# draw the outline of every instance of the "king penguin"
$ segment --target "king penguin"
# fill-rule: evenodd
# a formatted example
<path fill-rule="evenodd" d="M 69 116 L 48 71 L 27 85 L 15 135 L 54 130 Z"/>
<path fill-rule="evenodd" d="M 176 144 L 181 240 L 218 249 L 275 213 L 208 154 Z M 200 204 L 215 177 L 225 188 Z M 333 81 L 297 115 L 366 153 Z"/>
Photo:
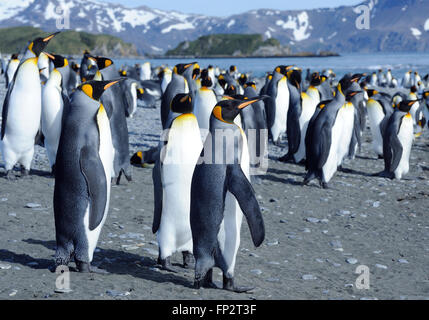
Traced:
<path fill-rule="evenodd" d="M 105 222 L 109 208 L 111 176 L 113 165 L 114 153 L 109 121 L 106 111 L 99 100 L 104 91 L 119 81 L 89 81 L 83 84 L 71 95 L 69 112 L 65 115 L 57 156 L 54 195 L 54 210 L 56 237 L 56 243 L 55 266 L 68 265 L 73 256 L 79 272 L 102 272 L 102 270 L 91 266 L 94 251 L 96 247 L 101 230 Z"/>
<path fill-rule="evenodd" d="M 286 132 L 287 127 L 287 117 L 289 106 L 289 99 L 290 95 L 287 80 L 287 73 L 291 66 L 282 66 L 275 67 L 272 78 L 269 83 L 267 89 L 266 94 L 272 98 L 265 100 L 265 104 L 267 117 L 267 126 L 269 130 L 269 136 L 276 145 L 280 142 L 280 136 Z"/>
<path fill-rule="evenodd" d="M 417 101 L 415 100 L 404 100 L 400 102 L 397 110 L 390 116 L 384 135 L 383 143 L 385 170 L 378 175 L 392 179 L 395 178 L 399 180 L 409 171 L 409 161 L 412 144 L 414 139 L 413 124 L 413 119 L 410 111 L 412 107 Z"/>
<path fill-rule="evenodd" d="M 67 109 L 68 103 L 68 96 L 63 91 L 61 86 L 64 75 L 62 73 L 62 69 L 68 66 L 68 60 L 62 56 L 56 55 L 51 55 L 47 53 L 45 55 L 53 62 L 54 67 L 42 91 L 42 104 L 41 125 L 42 133 L 44 137 L 44 144 L 47 152 L 48 158 L 53 174 L 55 173 L 55 164 L 57 151 L 61 133 L 63 115 L 64 109 Z"/>
<path fill-rule="evenodd" d="M 159 247 L 159 255 L 158 262 L 164 269 L 175 272 L 176 270 L 171 266 L 170 257 L 174 252 L 182 252 L 184 267 L 188 267 L 191 261 L 192 245 L 192 236 L 190 226 L 190 207 L 191 185 L 192 176 L 203 146 L 196 117 L 192 114 L 193 104 L 190 94 L 178 94 L 173 100 L 171 106 L 171 112 L 174 116 L 170 122 L 169 129 L 165 132 L 159 158 L 153 170 L 155 202 L 156 202 L 152 232 L 156 233 Z"/>
<path fill-rule="evenodd" d="M 240 240 L 240 231 L 243 213 L 247 220 L 253 242 L 256 247 L 261 245 L 265 236 L 265 230 L 260 208 L 249 180 L 249 158 L 245 133 L 233 122 L 241 109 L 261 99 L 260 98 L 248 100 L 238 100 L 232 99 L 220 101 L 214 108 L 210 120 L 210 133 L 205 142 L 201 156 L 203 160 L 196 167 L 193 175 L 191 189 L 191 205 L 190 216 L 193 244 L 193 253 L 195 257 L 195 287 L 216 287 L 212 279 L 213 266 L 219 267 L 223 273 L 223 289 L 238 292 L 243 292 L 251 290 L 251 288 L 241 288 L 234 285 L 234 271 Z M 226 136 L 228 141 L 223 141 Z"/>
<path fill-rule="evenodd" d="M 6 81 L 6 89 L 8 88 L 14 77 L 16 71 L 20 63 L 20 61 L 18 58 L 18 54 L 13 54 L 7 66 L 6 73 L 5 71 Z"/>
<path fill-rule="evenodd" d="M 341 117 L 338 116 L 341 110 L 346 103 L 347 98 L 351 98 L 354 93 L 350 91 L 351 84 L 358 81 L 362 75 L 355 75 L 351 77 L 347 75 L 342 78 L 337 86 L 335 97 L 332 101 L 320 103 L 320 109 L 315 118 L 311 120 L 307 130 L 306 145 L 306 166 L 307 172 L 303 184 L 307 184 L 313 179 L 318 178 L 320 183 L 323 188 L 328 188 L 328 183 L 338 169 L 338 152 L 341 140 L 342 124 Z"/>
<path fill-rule="evenodd" d="M 5 164 L 6 176 L 9 179 L 15 179 L 12 170 L 16 163 L 21 163 L 21 175 L 26 177 L 29 173 L 34 151 L 35 140 L 40 128 L 41 114 L 41 87 L 38 63 L 38 57 L 42 52 L 54 35 L 45 38 L 37 38 L 29 44 L 26 55 L 30 58 L 22 60 L 9 87 L 4 101 L 2 113 L 1 142 L 1 149 Z"/>
<path fill-rule="evenodd" d="M 190 93 L 191 89 L 190 88 L 189 79 L 192 79 L 193 75 L 194 69 L 199 68 L 196 62 L 186 64 L 177 64 L 173 69 L 173 73 L 171 81 L 168 85 L 166 91 L 163 93 L 161 103 L 161 121 L 163 129 L 167 128 L 166 127 L 166 123 L 168 116 L 170 112 L 170 108 L 171 102 L 176 95 L 180 93 Z"/>
<path fill-rule="evenodd" d="M 201 88 L 197 92 L 195 99 L 194 113 L 198 121 L 198 123 L 201 133 L 202 140 L 205 141 L 206 136 L 209 132 L 209 126 L 211 113 L 213 109 L 217 102 L 216 94 L 214 92 L 211 88 L 213 83 L 211 78 L 208 75 L 207 78 L 201 80 Z"/>

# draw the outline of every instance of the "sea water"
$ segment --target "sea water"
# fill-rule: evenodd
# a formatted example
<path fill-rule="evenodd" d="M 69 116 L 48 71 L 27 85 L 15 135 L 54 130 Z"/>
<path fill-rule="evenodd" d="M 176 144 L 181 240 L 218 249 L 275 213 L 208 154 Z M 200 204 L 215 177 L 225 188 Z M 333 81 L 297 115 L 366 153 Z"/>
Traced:
<path fill-rule="evenodd" d="M 331 69 L 336 73 L 338 78 L 342 77 L 346 72 L 359 73 L 368 73 L 377 72 L 380 68 L 385 72 L 390 68 L 395 77 L 400 80 L 408 70 L 418 71 L 422 77 L 429 72 L 429 53 L 374 53 L 372 54 L 343 54 L 338 57 L 310 57 L 304 58 L 300 57 L 274 58 L 227 58 L 205 59 L 149 59 L 145 60 L 131 59 L 119 59 L 115 61 L 118 66 L 125 65 L 132 65 L 149 61 L 153 67 L 163 65 L 172 67 L 179 63 L 198 62 L 202 69 L 212 65 L 226 70 L 232 65 L 237 66 L 239 72 L 243 73 L 247 73 L 254 77 L 264 77 L 266 72 L 274 70 L 277 65 L 295 65 L 303 69 L 304 75 L 307 69 L 314 71 L 321 71 L 325 69 Z"/>

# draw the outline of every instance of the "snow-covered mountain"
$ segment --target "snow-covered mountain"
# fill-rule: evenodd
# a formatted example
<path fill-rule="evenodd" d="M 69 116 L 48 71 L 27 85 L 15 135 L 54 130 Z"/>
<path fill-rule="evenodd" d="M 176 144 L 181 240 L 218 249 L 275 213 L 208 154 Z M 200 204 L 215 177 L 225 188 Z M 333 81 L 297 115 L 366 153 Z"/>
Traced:
<path fill-rule="evenodd" d="M 255 33 L 264 34 L 266 38 L 277 38 L 282 44 L 291 46 L 293 51 L 306 51 L 328 50 L 341 52 L 410 51 L 424 51 L 429 49 L 429 0 L 367 0 L 362 3 L 371 7 L 370 30 L 358 30 L 355 23 L 359 15 L 354 7 L 343 6 L 335 9 L 318 9 L 302 11 L 286 11 L 263 9 L 246 12 L 224 18 L 179 13 L 174 11 L 163 11 L 142 6 L 132 9 L 119 5 L 92 0 L 0 0 L 0 27 L 7 27 L 23 25 L 31 25 L 49 31 L 57 30 L 57 20 L 61 23 L 64 10 L 69 12 L 71 29 L 93 33 L 105 33 L 117 36 L 136 45 L 140 53 L 160 54 L 186 40 L 193 40 L 202 35 L 220 33 Z"/>

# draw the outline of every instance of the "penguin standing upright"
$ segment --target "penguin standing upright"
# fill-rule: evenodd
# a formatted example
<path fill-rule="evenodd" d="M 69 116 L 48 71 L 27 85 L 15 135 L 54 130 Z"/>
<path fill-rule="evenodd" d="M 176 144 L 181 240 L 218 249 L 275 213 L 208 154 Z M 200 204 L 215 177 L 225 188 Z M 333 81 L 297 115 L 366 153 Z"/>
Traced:
<path fill-rule="evenodd" d="M 123 174 L 128 181 L 132 181 L 131 169 L 129 159 L 130 155 L 129 146 L 129 140 L 128 127 L 126 119 L 126 112 L 133 107 L 127 107 L 128 101 L 120 85 L 114 87 L 101 96 L 101 101 L 106 110 L 109 118 L 115 154 L 114 165 L 114 172 L 111 177 L 116 178 L 116 184 L 120 184 L 121 178 Z M 103 57 L 90 57 L 96 60 L 100 75 L 104 81 L 111 80 L 116 78 L 117 72 L 114 62 L 111 59 Z"/>
<path fill-rule="evenodd" d="M 42 78 L 48 79 L 50 74 L 50 60 L 48 56 L 43 52 L 42 52 L 39 57 L 38 61 L 38 65 L 40 72 L 41 78 L 44 79 Z"/>
<path fill-rule="evenodd" d="M 338 153 L 341 142 L 342 127 L 343 125 L 341 115 L 343 107 L 346 103 L 346 100 L 352 97 L 356 93 L 349 90 L 353 82 L 357 82 L 361 77 L 361 75 L 356 75 L 352 76 L 346 75 L 340 81 L 337 87 L 335 97 L 331 102 L 321 102 L 320 110 L 315 119 L 311 120 L 307 131 L 306 144 L 306 166 L 307 172 L 303 184 L 307 184 L 312 180 L 317 178 L 323 188 L 328 188 L 328 183 L 337 170 L 339 155 Z"/>
<path fill-rule="evenodd" d="M 91 263 L 101 230 L 105 222 L 109 208 L 111 176 L 113 165 L 114 154 L 109 119 L 103 105 L 99 101 L 103 92 L 119 81 L 90 81 L 81 85 L 72 95 L 70 99 L 70 110 L 65 116 L 57 155 L 54 194 L 54 210 L 56 237 L 56 243 L 55 266 L 68 265 L 73 256 L 79 272 L 99 272 L 100 270 L 91 266 Z"/>
<path fill-rule="evenodd" d="M 383 158 L 383 140 L 382 125 L 383 120 L 389 118 L 392 113 L 393 113 L 393 109 L 390 104 L 390 96 L 387 94 L 378 92 L 377 90 L 371 89 L 367 91 L 369 99 L 367 103 L 367 110 L 370 127 L 372 135 L 372 145 L 373 151 L 377 154 L 379 158 Z"/>
<path fill-rule="evenodd" d="M 42 90 L 42 102 L 41 127 L 44 138 L 44 143 L 47 152 L 48 158 L 53 174 L 55 173 L 55 164 L 57 151 L 61 133 L 64 105 L 68 105 L 68 97 L 63 91 L 61 86 L 63 77 L 62 69 L 68 65 L 68 61 L 63 56 L 46 54 L 53 63 L 55 68 L 51 72 L 48 80 Z"/>
<path fill-rule="evenodd" d="M 287 124 L 286 129 L 288 141 L 288 150 L 287 154 L 278 161 L 287 162 L 294 159 L 294 154 L 298 151 L 301 139 L 301 135 L 299 119 L 302 112 L 302 108 L 301 91 L 302 93 L 301 80 L 302 80 L 301 71 L 292 69 L 293 70 L 288 71 L 287 76 L 288 81 L 287 82 L 289 93 L 289 105 L 287 117 Z"/>
<path fill-rule="evenodd" d="M 249 161 L 245 133 L 233 122 L 241 109 L 259 100 L 260 99 L 244 100 L 235 100 L 231 99 L 221 101 L 214 107 L 210 121 L 210 129 L 211 135 L 206 139 L 202 153 L 203 161 L 196 166 L 192 179 L 191 192 L 191 207 L 190 216 L 193 244 L 193 252 L 196 261 L 194 287 L 215 287 L 212 278 L 212 270 L 216 265 L 223 271 L 223 289 L 241 292 L 250 290 L 250 288 L 242 288 L 234 286 L 234 271 L 237 253 L 240 241 L 240 231 L 243 212 L 247 220 L 254 245 L 258 247 L 264 241 L 265 233 L 262 215 L 252 187 L 249 181 Z M 228 141 L 223 141 L 226 136 Z"/>
<path fill-rule="evenodd" d="M 166 123 L 168 116 L 170 112 L 170 106 L 171 102 L 176 95 L 180 93 L 187 93 L 191 92 L 190 84 L 188 79 L 192 79 L 194 73 L 194 69 L 199 68 L 197 64 L 195 63 L 183 64 L 177 64 L 173 69 L 173 75 L 171 81 L 168 85 L 166 91 L 163 93 L 161 103 L 161 121 L 163 129 L 167 128 L 166 127 Z M 191 93 L 192 98 L 194 94 Z"/>
<path fill-rule="evenodd" d="M 422 103 L 423 113 L 425 118 L 427 122 L 427 126 L 429 127 L 429 91 L 425 91 L 423 94 L 423 98 L 425 101 L 425 103 Z"/>
<path fill-rule="evenodd" d="M 18 54 L 13 54 L 8 64 L 5 72 L 6 80 L 6 89 L 8 88 L 10 83 L 12 82 L 16 71 L 20 63 L 20 61 L 18 58 Z"/>
<path fill-rule="evenodd" d="M 419 109 L 420 105 L 420 104 L 418 100 L 418 89 L 414 84 L 410 89 L 410 91 L 407 98 L 409 100 L 414 100 L 417 102 L 413 104 L 411 108 L 410 113 L 413 119 L 414 125 L 416 125 L 420 119 L 417 118 L 417 110 Z"/>
<path fill-rule="evenodd" d="M 409 171 L 409 161 L 412 144 L 414 139 L 413 124 L 413 120 L 410 111 L 416 100 L 404 100 L 400 102 L 397 110 L 390 116 L 383 139 L 384 159 L 385 167 L 384 171 L 379 174 L 381 177 L 395 178 L 399 180 Z"/>
<path fill-rule="evenodd" d="M 152 231 L 156 233 L 159 246 L 159 255 L 158 262 L 165 269 L 174 272 L 170 260 L 171 255 L 178 251 L 183 253 L 184 266 L 187 267 L 190 261 L 190 256 L 193 250 L 189 216 L 190 208 L 191 184 L 192 176 L 203 146 L 196 117 L 192 114 L 193 104 L 190 94 L 178 94 L 172 101 L 171 111 L 175 115 L 163 139 L 163 144 L 158 161 L 153 172 L 155 200 L 156 204 L 155 209 L 153 227 Z"/>
<path fill-rule="evenodd" d="M 30 57 L 22 61 L 17 70 L 13 80 L 10 84 L 4 101 L 2 113 L 1 142 L 2 155 L 4 159 L 7 179 L 14 179 L 12 171 L 15 164 L 21 163 L 21 175 L 26 177 L 29 173 L 34 151 L 35 138 L 39 131 L 41 118 L 41 86 L 38 65 L 38 57 L 47 45 L 54 35 L 45 38 L 38 38 L 31 42 L 27 50 L 32 53 L 26 55 Z"/>
<path fill-rule="evenodd" d="M 168 85 L 171 82 L 172 78 L 172 72 L 170 68 L 166 67 L 167 68 L 164 68 L 162 73 L 161 88 L 162 93 L 163 95 L 166 90 Z"/>
<path fill-rule="evenodd" d="M 263 101 L 258 101 L 253 103 L 248 107 L 242 109 L 241 113 L 243 120 L 243 130 L 245 131 L 248 142 L 248 146 L 250 157 L 250 171 L 252 175 L 256 175 L 265 173 L 268 166 L 268 131 L 267 127 L 265 109 Z M 258 97 L 256 85 L 254 82 L 249 82 L 244 85 L 244 96 L 248 99 L 252 100 Z"/>
<path fill-rule="evenodd" d="M 139 73 L 139 77 L 140 81 L 150 80 L 151 78 L 151 66 L 150 62 L 145 62 L 140 66 Z"/>
<path fill-rule="evenodd" d="M 289 99 L 290 95 L 287 80 L 287 73 L 291 66 L 277 66 L 274 71 L 272 78 L 269 83 L 267 89 L 266 94 L 272 98 L 265 100 L 265 104 L 267 117 L 267 124 L 269 131 L 269 135 L 273 142 L 276 144 L 280 142 L 280 136 L 284 133 L 286 133 L 287 125 L 287 117 L 289 106 Z"/>
<path fill-rule="evenodd" d="M 212 85 L 212 81 L 210 77 L 205 78 L 207 79 L 202 79 L 201 83 L 201 87 L 198 91 L 195 98 L 194 109 L 194 113 L 198 121 L 198 124 L 201 131 L 201 135 L 204 142 L 209 130 L 209 126 L 211 113 L 213 109 L 217 102 L 216 96 L 213 90 L 211 89 Z"/>

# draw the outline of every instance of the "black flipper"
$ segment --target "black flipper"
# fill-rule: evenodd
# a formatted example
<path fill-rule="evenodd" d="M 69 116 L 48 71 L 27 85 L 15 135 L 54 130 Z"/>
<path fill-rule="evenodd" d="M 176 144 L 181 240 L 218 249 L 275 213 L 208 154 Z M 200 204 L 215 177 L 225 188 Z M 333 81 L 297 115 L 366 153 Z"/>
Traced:
<path fill-rule="evenodd" d="M 87 186 L 90 206 L 89 213 L 89 229 L 94 230 L 101 222 L 103 218 L 105 209 L 107 202 L 107 181 L 103 165 L 96 150 L 85 145 L 81 150 L 80 155 L 80 163 L 81 171 L 85 178 Z"/>
<path fill-rule="evenodd" d="M 227 188 L 236 198 L 247 220 L 254 245 L 257 247 L 261 245 L 265 237 L 265 229 L 263 219 L 258 202 L 257 202 L 253 188 L 239 165 L 235 164 L 236 165 L 228 165 L 227 172 Z"/>
<path fill-rule="evenodd" d="M 390 172 L 394 172 L 397 168 L 399 164 L 402 157 L 403 149 L 401 142 L 399 140 L 397 135 L 392 135 L 390 141 L 390 145 L 393 152 L 393 157 L 391 163 Z"/>
<path fill-rule="evenodd" d="M 7 121 L 8 112 L 9 102 L 10 96 L 14 86 L 14 79 L 9 85 L 8 90 L 6 94 L 6 96 L 4 100 L 2 112 L 2 116 L 1 135 L 1 140 L 3 140 L 5 133 Z M 17 70 L 15 74 L 19 71 Z"/>
<path fill-rule="evenodd" d="M 42 132 L 41 128 L 39 128 L 38 132 L 35 138 L 35 145 L 40 145 L 38 146 L 44 147 L 44 142 L 45 138 Z"/>
<path fill-rule="evenodd" d="M 323 167 L 327 160 L 328 159 L 331 146 L 332 143 L 331 138 L 331 127 L 330 129 L 326 123 L 325 123 L 322 128 L 320 135 L 321 135 L 321 140 L 319 152 L 320 155 L 318 164 L 317 168 L 320 169 Z"/>
<path fill-rule="evenodd" d="M 161 221 L 162 209 L 162 205 L 163 191 L 161 177 L 161 165 L 159 157 L 159 152 L 158 154 L 158 158 L 152 171 L 152 176 L 154 188 L 154 216 L 153 220 L 152 231 L 154 234 L 158 231 Z"/>

